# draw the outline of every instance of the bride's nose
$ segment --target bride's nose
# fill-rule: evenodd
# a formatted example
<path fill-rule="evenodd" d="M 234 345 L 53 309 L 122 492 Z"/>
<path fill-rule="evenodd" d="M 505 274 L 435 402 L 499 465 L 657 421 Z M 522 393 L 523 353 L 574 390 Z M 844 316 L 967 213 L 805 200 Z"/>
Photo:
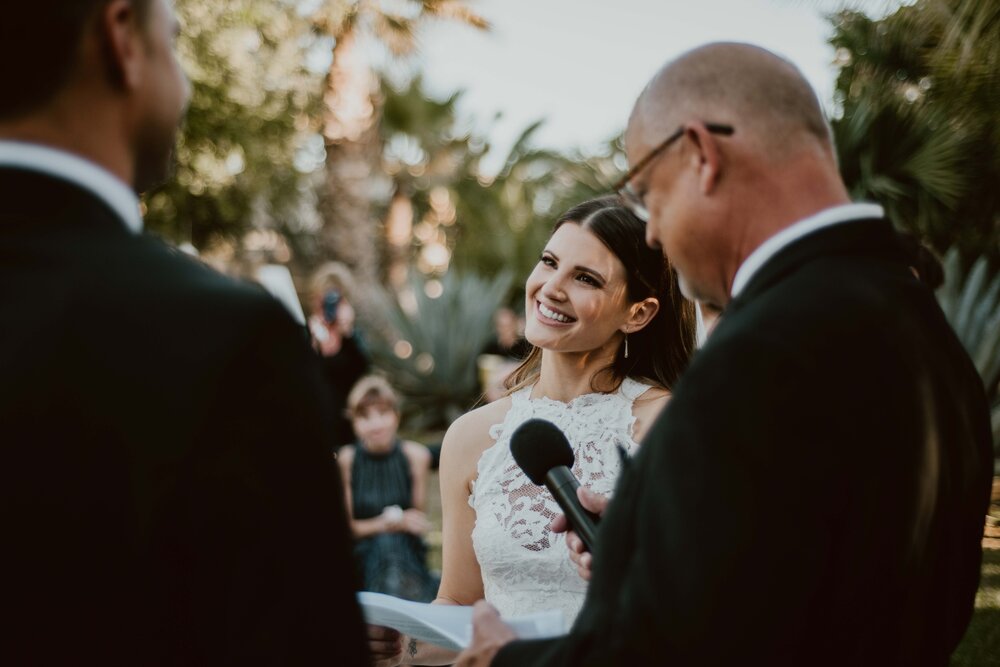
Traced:
<path fill-rule="evenodd" d="M 564 286 L 565 277 L 559 272 L 554 272 L 545 282 L 542 287 L 541 292 L 543 296 L 554 301 L 564 301 L 566 297 Z"/>

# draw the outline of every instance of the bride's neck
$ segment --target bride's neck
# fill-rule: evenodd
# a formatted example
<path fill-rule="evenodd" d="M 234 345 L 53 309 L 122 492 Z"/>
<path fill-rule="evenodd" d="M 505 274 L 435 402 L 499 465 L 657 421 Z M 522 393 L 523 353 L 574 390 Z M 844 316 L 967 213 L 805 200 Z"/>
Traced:
<path fill-rule="evenodd" d="M 594 351 L 583 353 L 565 353 L 543 350 L 539 378 L 531 393 L 533 398 L 543 397 L 564 402 L 568 402 L 581 395 L 601 391 L 608 391 L 612 387 L 593 382 L 596 375 L 612 364 L 613 355 L 603 351 Z"/>

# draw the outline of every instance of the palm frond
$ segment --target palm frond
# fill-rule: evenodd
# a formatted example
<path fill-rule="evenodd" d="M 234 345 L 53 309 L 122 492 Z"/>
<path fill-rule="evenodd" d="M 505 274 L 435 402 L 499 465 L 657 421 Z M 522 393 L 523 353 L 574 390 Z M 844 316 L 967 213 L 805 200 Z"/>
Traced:
<path fill-rule="evenodd" d="M 466 3 L 459 0 L 423 0 L 422 5 L 424 15 L 455 21 L 483 31 L 488 31 L 492 29 L 492 24 L 485 18 L 468 7 Z"/>
<path fill-rule="evenodd" d="M 374 36 L 385 45 L 394 56 L 400 57 L 412 54 L 416 47 L 416 32 L 417 24 L 414 19 L 403 15 L 385 12 L 378 12 L 369 15 L 371 30 Z"/>

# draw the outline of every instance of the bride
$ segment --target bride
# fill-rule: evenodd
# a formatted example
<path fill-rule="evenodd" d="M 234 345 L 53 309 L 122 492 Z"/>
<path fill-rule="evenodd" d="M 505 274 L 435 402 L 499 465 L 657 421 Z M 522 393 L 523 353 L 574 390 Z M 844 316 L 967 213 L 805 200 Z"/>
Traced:
<path fill-rule="evenodd" d="M 645 225 L 611 196 L 580 203 L 561 216 L 526 284 L 526 339 L 535 347 L 508 381 L 508 395 L 464 415 L 452 424 L 443 440 L 440 470 L 443 519 L 443 577 L 435 603 L 469 605 L 484 597 L 506 617 L 559 608 L 570 625 L 583 604 L 586 584 L 567 557 L 563 534 L 551 532 L 550 521 L 562 512 L 547 490 L 531 483 L 515 463 L 510 452 L 510 436 L 518 426 L 530 418 L 549 419 L 565 433 L 575 453 L 573 472 L 583 486 L 603 495 L 610 494 L 621 465 L 619 446 L 631 455 L 663 406 L 694 348 L 695 306 L 681 297 L 674 274 L 660 252 L 644 244 Z M 387 628 L 369 626 L 369 644 L 378 665 L 451 663 L 456 654 L 405 637 Z"/>

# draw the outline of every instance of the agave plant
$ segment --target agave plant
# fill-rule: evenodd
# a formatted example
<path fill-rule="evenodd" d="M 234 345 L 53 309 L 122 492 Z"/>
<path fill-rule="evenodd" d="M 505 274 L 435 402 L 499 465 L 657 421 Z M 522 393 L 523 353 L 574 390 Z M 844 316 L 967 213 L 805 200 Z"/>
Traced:
<path fill-rule="evenodd" d="M 945 283 L 937 290 L 937 297 L 942 309 L 977 368 L 992 404 L 992 419 L 994 447 L 1000 452 L 1000 273 L 995 273 L 991 278 L 988 262 L 985 257 L 979 257 L 963 280 L 959 252 L 953 248 L 944 258 Z"/>
<path fill-rule="evenodd" d="M 439 282 L 422 279 L 411 280 L 408 290 L 400 297 L 383 294 L 384 304 L 392 330 L 384 332 L 373 341 L 371 347 L 377 365 L 389 374 L 393 383 L 404 397 L 404 421 L 409 429 L 418 430 L 434 429 L 446 426 L 472 406 L 480 396 L 476 359 L 493 334 L 493 315 L 503 302 L 511 283 L 511 275 L 505 273 L 489 280 L 471 274 L 462 276 L 452 270 Z"/>

